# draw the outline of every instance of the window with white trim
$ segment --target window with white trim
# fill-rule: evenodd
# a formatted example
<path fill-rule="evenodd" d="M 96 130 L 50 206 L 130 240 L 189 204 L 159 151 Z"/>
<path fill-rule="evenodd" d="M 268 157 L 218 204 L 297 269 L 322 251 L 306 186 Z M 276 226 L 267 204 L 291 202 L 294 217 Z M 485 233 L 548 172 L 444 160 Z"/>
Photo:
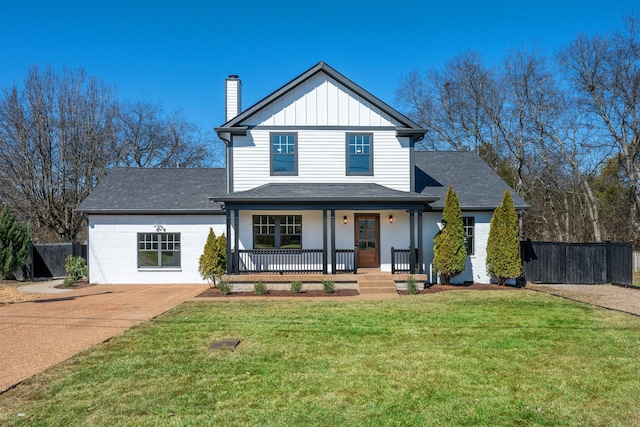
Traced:
<path fill-rule="evenodd" d="M 468 255 L 474 255 L 474 235 L 475 217 L 463 217 L 463 227 L 466 247 Z"/>
<path fill-rule="evenodd" d="M 138 268 L 176 268 L 180 267 L 180 248 L 181 244 L 180 237 L 180 233 L 138 233 Z"/>
<path fill-rule="evenodd" d="M 277 216 L 271 215 L 253 215 L 253 245 L 254 249 L 301 249 L 301 230 L 302 226 L 301 215 L 295 215 Z"/>

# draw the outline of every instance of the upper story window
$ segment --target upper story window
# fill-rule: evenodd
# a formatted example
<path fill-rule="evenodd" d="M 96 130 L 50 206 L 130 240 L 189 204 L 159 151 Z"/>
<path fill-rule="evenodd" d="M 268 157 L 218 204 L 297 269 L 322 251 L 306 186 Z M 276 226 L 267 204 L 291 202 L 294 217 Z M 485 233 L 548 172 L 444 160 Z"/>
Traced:
<path fill-rule="evenodd" d="M 373 175 L 373 165 L 372 134 L 347 134 L 347 166 L 346 164 L 347 175 Z"/>
<path fill-rule="evenodd" d="M 463 227 L 465 240 L 465 244 L 467 249 L 467 255 L 474 255 L 474 229 L 475 221 L 474 217 L 463 217 Z"/>
<path fill-rule="evenodd" d="M 138 233 L 138 268 L 153 267 L 180 267 L 180 247 L 181 245 L 179 233 Z"/>
<path fill-rule="evenodd" d="M 271 175 L 297 175 L 297 134 L 270 134 L 271 166 Z"/>

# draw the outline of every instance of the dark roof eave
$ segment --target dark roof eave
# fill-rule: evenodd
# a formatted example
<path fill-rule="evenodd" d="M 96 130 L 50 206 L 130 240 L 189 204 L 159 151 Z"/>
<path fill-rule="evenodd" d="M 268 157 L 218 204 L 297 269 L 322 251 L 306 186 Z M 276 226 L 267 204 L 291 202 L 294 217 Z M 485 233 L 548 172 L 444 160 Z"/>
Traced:
<path fill-rule="evenodd" d="M 209 200 L 222 204 L 227 203 L 246 204 L 253 203 L 276 204 L 276 203 L 285 204 L 314 203 L 347 203 L 360 204 L 383 203 L 431 203 L 441 199 L 438 197 L 384 197 L 364 198 L 360 199 L 336 197 L 328 198 L 306 198 L 302 199 L 282 198 L 249 197 L 236 198 L 230 197 L 226 198 L 214 197 L 209 197 Z"/>
<path fill-rule="evenodd" d="M 233 135 L 246 136 L 248 127 L 246 126 L 231 126 L 229 127 L 220 127 L 214 128 L 214 129 L 218 135 L 222 138 L 222 134 L 227 133 Z"/>
<path fill-rule="evenodd" d="M 223 209 L 161 209 L 157 210 L 145 209 L 75 209 L 78 212 L 85 215 L 97 215 L 101 214 L 108 215 L 152 215 L 156 214 L 171 215 L 209 215 L 224 214 Z"/>
<path fill-rule="evenodd" d="M 499 206 L 468 206 L 460 205 L 460 209 L 464 211 L 493 211 Z M 518 205 L 513 207 L 517 210 L 526 210 L 532 207 L 529 205 Z M 436 211 L 441 211 L 445 207 L 441 206 L 432 206 L 432 209 Z"/>

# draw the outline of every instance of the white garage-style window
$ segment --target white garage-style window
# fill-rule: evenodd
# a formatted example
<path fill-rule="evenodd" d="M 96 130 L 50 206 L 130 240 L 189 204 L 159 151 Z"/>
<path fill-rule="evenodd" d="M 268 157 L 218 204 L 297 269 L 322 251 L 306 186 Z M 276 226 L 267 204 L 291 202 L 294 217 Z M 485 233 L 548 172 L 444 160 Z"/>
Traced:
<path fill-rule="evenodd" d="M 159 268 L 173 268 L 180 267 L 180 233 L 138 233 L 138 268 L 148 268 L 152 267 Z"/>

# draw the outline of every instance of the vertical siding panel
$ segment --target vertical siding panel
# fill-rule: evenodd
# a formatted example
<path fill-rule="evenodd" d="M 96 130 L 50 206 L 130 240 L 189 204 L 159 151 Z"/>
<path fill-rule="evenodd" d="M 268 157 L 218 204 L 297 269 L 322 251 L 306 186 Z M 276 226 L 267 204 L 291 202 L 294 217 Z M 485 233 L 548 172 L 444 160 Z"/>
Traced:
<path fill-rule="evenodd" d="M 346 126 L 350 124 L 349 115 L 349 95 L 345 92 L 344 87 L 338 85 L 337 90 L 338 90 L 337 105 L 336 107 L 338 115 L 338 120 L 337 125 L 342 126 Z"/>
<path fill-rule="evenodd" d="M 318 85 L 314 87 L 307 91 L 305 98 L 306 110 L 304 113 L 306 118 L 305 123 L 310 126 L 314 126 L 318 124 L 317 100 L 319 89 Z"/>
<path fill-rule="evenodd" d="M 318 86 L 316 91 L 317 97 L 316 101 L 317 103 L 317 125 L 328 125 L 328 93 L 329 83 L 325 80 L 322 84 Z"/>
<path fill-rule="evenodd" d="M 338 125 L 339 122 L 338 117 L 338 89 L 334 82 L 330 81 L 332 82 L 328 82 L 327 93 L 327 125 Z"/>

